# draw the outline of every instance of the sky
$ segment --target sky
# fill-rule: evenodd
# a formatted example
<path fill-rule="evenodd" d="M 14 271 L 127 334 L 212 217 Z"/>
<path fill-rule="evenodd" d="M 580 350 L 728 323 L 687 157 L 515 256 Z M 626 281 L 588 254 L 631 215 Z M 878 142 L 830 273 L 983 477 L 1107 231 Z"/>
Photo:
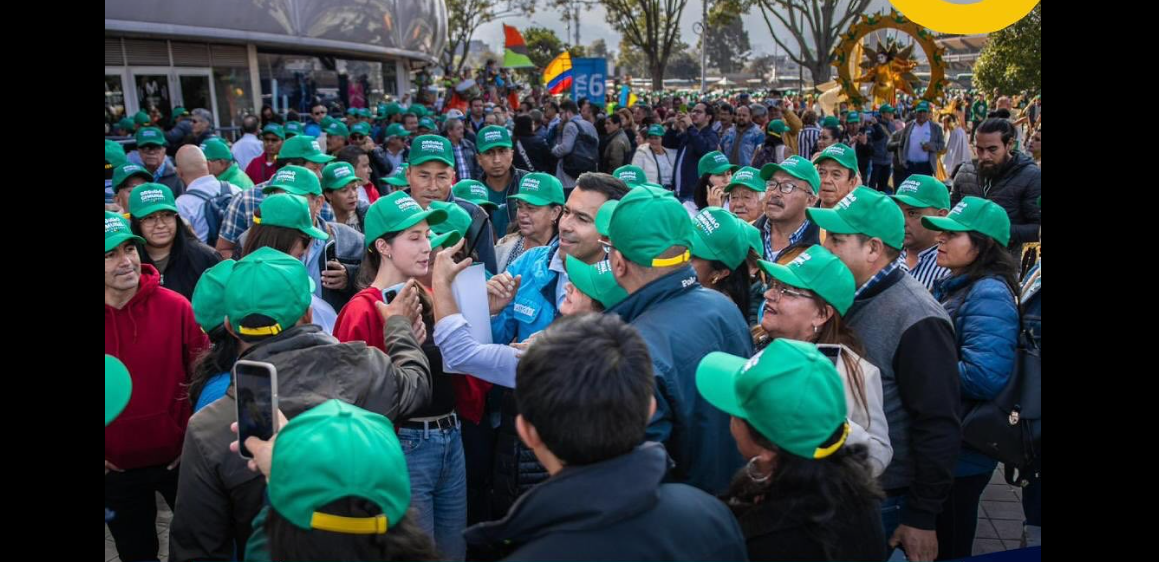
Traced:
<path fill-rule="evenodd" d="M 568 29 L 560 11 L 541 9 L 530 17 L 512 17 L 485 25 L 476 31 L 476 39 L 485 41 L 495 53 L 503 53 L 502 23 L 522 29 L 534 26 L 544 27 L 555 31 L 560 38 L 569 43 L 571 39 L 564 39 Z M 604 38 L 610 51 L 619 51 L 620 34 L 606 23 L 606 10 L 599 3 L 581 15 L 580 28 L 581 44 L 589 45 L 596 39 Z M 778 48 L 758 8 L 741 17 L 748 32 L 754 55 L 773 54 Z M 697 36 L 693 31 L 693 25 L 701 19 L 702 9 L 702 0 L 689 0 L 681 19 L 681 40 L 691 45 L 696 44 Z M 777 19 L 770 14 L 770 19 L 785 45 L 795 46 L 795 41 Z M 867 13 L 889 10 L 889 0 L 872 0 Z"/>

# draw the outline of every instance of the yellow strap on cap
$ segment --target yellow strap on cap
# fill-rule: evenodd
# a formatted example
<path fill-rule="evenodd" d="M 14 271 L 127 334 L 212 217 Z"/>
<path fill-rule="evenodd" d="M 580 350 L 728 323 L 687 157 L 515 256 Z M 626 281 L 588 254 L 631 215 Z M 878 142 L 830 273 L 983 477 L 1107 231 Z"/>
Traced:
<path fill-rule="evenodd" d="M 254 224 L 261 224 L 261 217 L 255 214 L 253 221 Z"/>
<path fill-rule="evenodd" d="M 386 534 L 388 527 L 388 521 L 385 515 L 370 517 L 352 518 L 316 512 L 311 517 L 311 528 L 326 531 L 348 534 L 368 535 L 375 534 Z"/>
<path fill-rule="evenodd" d="M 813 458 L 816 459 L 821 459 L 831 455 L 837 451 L 846 441 L 851 431 L 851 428 L 848 422 L 843 423 L 843 430 L 842 435 L 838 441 L 832 445 L 824 448 L 818 447 L 815 452 Z"/>
<path fill-rule="evenodd" d="M 652 266 L 653 268 L 674 266 L 689 261 L 691 256 L 690 251 L 686 250 L 686 252 L 681 255 L 672 258 L 660 259 L 659 258 L 652 260 Z"/>
<path fill-rule="evenodd" d="M 259 336 L 266 335 L 275 335 L 283 331 L 279 323 L 271 326 L 252 328 L 243 326 L 239 328 L 239 332 L 243 335 L 255 335 Z"/>

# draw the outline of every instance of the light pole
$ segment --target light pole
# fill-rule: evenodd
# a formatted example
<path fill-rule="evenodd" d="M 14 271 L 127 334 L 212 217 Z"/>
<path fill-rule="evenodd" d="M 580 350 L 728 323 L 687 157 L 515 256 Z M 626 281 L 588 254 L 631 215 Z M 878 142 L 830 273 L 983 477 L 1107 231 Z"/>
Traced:
<path fill-rule="evenodd" d="M 694 32 L 700 35 L 701 57 L 701 80 L 700 91 L 702 95 L 706 90 L 706 74 L 707 54 L 706 37 L 708 29 L 707 14 L 707 7 L 709 0 L 702 0 L 702 20 L 694 25 Z"/>

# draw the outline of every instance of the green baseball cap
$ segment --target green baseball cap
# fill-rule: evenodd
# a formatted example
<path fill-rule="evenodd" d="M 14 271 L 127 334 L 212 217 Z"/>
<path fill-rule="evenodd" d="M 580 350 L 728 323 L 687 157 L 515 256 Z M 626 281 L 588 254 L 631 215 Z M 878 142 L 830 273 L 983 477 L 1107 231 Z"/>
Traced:
<path fill-rule="evenodd" d="M 406 130 L 404 126 L 397 123 L 395 123 L 388 126 L 386 130 L 385 136 L 388 138 L 393 137 L 408 137 L 410 134 L 410 132 Z"/>
<path fill-rule="evenodd" d="M 883 104 L 878 112 L 883 113 L 888 113 L 892 114 L 896 112 L 895 108 L 892 106 L 888 104 Z"/>
<path fill-rule="evenodd" d="M 822 128 L 836 128 L 840 126 L 840 120 L 835 116 L 830 115 L 823 118 L 822 123 Z"/>
<path fill-rule="evenodd" d="M 860 113 L 857 111 L 852 111 L 847 115 L 846 122 L 849 123 L 860 123 Z"/>
<path fill-rule="evenodd" d="M 369 108 L 361 108 L 359 109 L 358 110 L 358 115 L 365 118 L 369 118 L 372 116 Z"/>
<path fill-rule="evenodd" d="M 151 118 L 148 113 L 142 110 L 137 112 L 134 116 L 133 120 L 136 125 L 146 125 L 151 122 Z"/>
<path fill-rule="evenodd" d="M 698 163 L 698 176 L 703 176 L 707 174 L 720 175 L 728 171 L 734 171 L 739 167 L 730 163 L 725 155 L 719 151 L 714 151 L 708 153 L 701 157 Z"/>
<path fill-rule="evenodd" d="M 192 295 L 191 303 L 195 319 L 205 333 L 211 332 L 224 324 L 226 314 L 225 305 L 225 291 L 230 277 L 237 262 L 231 259 L 226 259 L 205 270 L 197 282 Z"/>
<path fill-rule="evenodd" d="M 696 235 L 693 239 L 692 256 L 706 260 L 719 261 L 734 270 L 745 262 L 750 249 L 748 236 L 739 223 L 743 221 L 723 208 L 710 206 L 701 210 L 693 219 Z"/>
<path fill-rule="evenodd" d="M 125 117 L 118 121 L 116 127 L 126 131 L 133 132 L 136 126 L 132 118 Z"/>
<path fill-rule="evenodd" d="M 485 127 L 478 131 L 476 145 L 478 154 L 483 154 L 492 148 L 501 147 L 512 148 L 513 146 L 509 131 L 504 127 L 491 125 Z"/>
<path fill-rule="evenodd" d="M 833 209 L 811 208 L 806 209 L 808 218 L 830 233 L 846 235 L 851 234 L 860 234 L 881 239 L 886 245 L 898 250 L 903 249 L 904 235 L 904 216 L 900 209 L 889 197 L 882 193 L 864 186 L 859 186 L 846 196 Z"/>
<path fill-rule="evenodd" d="M 336 157 L 325 154 L 321 148 L 315 137 L 299 134 L 286 140 L 278 154 L 278 159 L 302 158 L 311 162 L 323 164 L 333 161 Z"/>
<path fill-rule="evenodd" d="M 262 189 L 263 193 L 268 195 L 275 190 L 279 189 L 287 193 L 303 196 L 310 194 L 322 196 L 322 189 L 318 177 L 314 171 L 304 167 L 292 165 L 286 165 L 277 171 L 267 186 Z"/>
<path fill-rule="evenodd" d="M 628 297 L 628 293 L 616 281 L 610 265 L 610 261 L 604 260 L 590 265 L 569 254 L 566 258 L 566 269 L 569 281 L 581 292 L 601 304 L 606 309 L 612 308 Z"/>
<path fill-rule="evenodd" d="M 770 163 L 763 166 L 760 172 L 760 177 L 767 182 L 772 178 L 777 171 L 781 171 L 795 178 L 806 181 L 812 188 L 814 196 L 819 193 L 820 181 L 819 175 L 813 163 L 806 158 L 796 155 L 786 158 L 781 164 Z"/>
<path fill-rule="evenodd" d="M 290 121 L 285 124 L 284 131 L 288 137 L 291 133 L 295 135 L 301 135 L 303 132 L 303 127 L 301 121 Z"/>
<path fill-rule="evenodd" d="M 359 535 L 384 534 L 404 518 L 411 502 L 411 489 L 407 462 L 394 427 L 388 418 L 336 399 L 331 399 L 297 416 L 280 430 L 274 446 L 268 492 L 270 504 L 278 514 L 300 529 Z M 317 510 L 346 496 L 362 498 L 378 506 L 383 514 L 360 518 L 330 515 Z"/>
<path fill-rule="evenodd" d="M 175 118 L 190 114 L 184 107 L 178 107 L 174 108 L 172 115 L 172 118 L 177 119 Z"/>
<path fill-rule="evenodd" d="M 349 116 L 354 116 L 358 115 L 358 110 L 352 107 L 347 109 L 346 114 Z"/>
<path fill-rule="evenodd" d="M 626 165 L 618 168 L 614 171 L 612 175 L 627 184 L 629 188 L 634 188 L 648 181 L 646 175 L 642 168 L 632 165 Z"/>
<path fill-rule="evenodd" d="M 476 205 L 493 210 L 497 209 L 498 205 L 490 201 L 487 191 L 487 187 L 480 181 L 467 179 L 457 182 L 452 189 L 453 196 L 457 198 L 466 200 Z"/>
<path fill-rule="evenodd" d="M 409 183 L 406 177 L 406 170 L 410 164 L 404 162 L 397 168 L 386 178 L 381 179 L 388 184 L 397 187 L 407 187 Z"/>
<path fill-rule="evenodd" d="M 423 117 L 425 118 L 420 119 L 418 123 L 417 128 L 424 128 L 428 130 L 436 130 L 437 126 L 433 120 L 428 117 Z"/>
<path fill-rule="evenodd" d="M 401 107 L 398 103 L 390 103 L 385 105 L 385 115 L 388 116 L 397 115 L 402 112 Z"/>
<path fill-rule="evenodd" d="M 424 220 L 431 226 L 444 222 L 447 218 L 446 211 L 434 208 L 424 211 L 414 199 L 404 192 L 397 191 L 385 197 L 381 197 L 368 209 L 365 219 L 365 244 L 368 249 L 375 240 L 389 233 L 403 231 Z"/>
<path fill-rule="evenodd" d="M 286 136 L 285 129 L 281 125 L 275 124 L 268 124 L 262 131 L 262 135 L 271 134 L 276 136 L 279 138 L 284 140 Z"/>
<path fill-rule="evenodd" d="M 350 128 L 351 135 L 356 134 L 366 136 L 371 136 L 371 126 L 367 123 L 363 122 L 356 124 Z"/>
<path fill-rule="evenodd" d="M 157 183 L 144 183 L 134 188 L 129 197 L 129 211 L 132 216 L 140 219 L 160 211 L 178 212 L 175 202 L 175 198 L 169 186 Z"/>
<path fill-rule="evenodd" d="M 409 156 L 409 164 L 413 166 L 422 164 L 431 161 L 439 161 L 449 166 L 454 166 L 454 159 L 452 146 L 448 138 L 434 135 L 422 135 L 415 138 L 411 146 Z"/>
<path fill-rule="evenodd" d="M 286 193 L 270 195 L 263 200 L 259 208 L 260 214 L 254 216 L 254 224 L 259 224 L 263 226 L 274 226 L 297 230 L 315 239 L 324 240 L 330 239 L 328 233 L 314 226 L 308 202 L 305 197 Z"/>
<path fill-rule="evenodd" d="M 843 143 L 837 143 L 828 147 L 817 156 L 813 163 L 815 167 L 819 165 L 822 160 L 833 160 L 843 167 L 849 170 L 856 175 L 859 171 L 857 158 L 855 150 L 851 147 Z"/>
<path fill-rule="evenodd" d="M 154 176 L 144 168 L 135 164 L 128 163 L 124 163 L 115 167 L 112 179 L 112 183 L 115 193 L 130 177 L 137 176 L 143 177 L 146 181 L 151 182 L 154 180 Z"/>
<path fill-rule="evenodd" d="M 648 127 L 646 136 L 650 137 L 654 136 L 658 136 L 663 137 L 665 134 L 665 130 L 663 126 L 658 124 L 655 124 Z"/>
<path fill-rule="evenodd" d="M 324 190 L 337 190 L 343 188 L 351 183 L 356 182 L 361 180 L 356 176 L 354 166 L 347 162 L 332 162 L 326 166 L 323 170 L 321 183 Z"/>
<path fill-rule="evenodd" d="M 609 200 L 602 204 L 595 217 L 594 221 L 598 234 L 605 237 L 609 235 L 609 229 L 612 216 L 620 200 Z"/>
<path fill-rule="evenodd" d="M 329 136 L 341 137 L 345 138 L 350 136 L 350 132 L 347 126 L 340 122 L 334 121 L 336 122 L 330 124 L 326 129 L 326 134 Z"/>
<path fill-rule="evenodd" d="M 564 205 L 565 201 L 562 184 L 555 176 L 549 174 L 536 172 L 525 175 L 520 182 L 518 192 L 514 195 L 509 196 L 509 199 L 520 200 L 535 206 Z"/>
<path fill-rule="evenodd" d="M 930 104 L 926 101 L 922 101 L 916 105 L 915 112 L 924 112 L 922 111 L 929 112 L 930 110 Z"/>
<path fill-rule="evenodd" d="M 964 232 L 973 231 L 992 238 L 1004 246 L 1009 245 L 1011 225 L 1008 214 L 1002 207 L 990 200 L 972 196 L 967 196 L 962 199 L 950 212 L 946 217 L 922 217 L 922 223 L 928 230 L 955 232 Z"/>
<path fill-rule="evenodd" d="M 232 161 L 234 158 L 229 146 L 220 138 L 209 138 L 200 147 L 208 161 L 228 160 Z"/>
<path fill-rule="evenodd" d="M 683 205 L 667 190 L 643 186 L 632 190 L 618 202 L 610 221 L 608 236 L 613 246 L 629 260 L 637 264 L 654 268 L 675 266 L 689 261 L 695 237 L 694 228 Z M 681 255 L 671 258 L 659 257 L 673 246 L 682 246 L 689 249 Z"/>
<path fill-rule="evenodd" d="M 782 119 L 773 119 L 766 128 L 768 133 L 779 137 L 789 130 L 788 126 Z"/>
<path fill-rule="evenodd" d="M 149 146 L 169 146 L 163 132 L 159 128 L 153 127 L 144 127 L 136 132 L 135 136 L 136 142 L 138 147 Z"/>
<path fill-rule="evenodd" d="M 120 166 L 127 163 L 127 156 L 122 145 L 115 141 L 105 139 L 105 161 L 107 167 Z"/>
<path fill-rule="evenodd" d="M 255 336 L 271 336 L 292 328 L 310 308 L 314 287 L 304 264 L 298 259 L 267 246 L 252 252 L 236 263 L 227 283 L 225 293 L 225 313 L 234 332 L 240 335 Z M 243 327 L 241 322 L 251 315 L 260 315 L 268 317 L 273 321 L 272 325 L 257 327 Z"/>
<path fill-rule="evenodd" d="M 820 245 L 813 245 L 785 266 L 763 260 L 759 262 L 761 269 L 774 278 L 790 286 L 814 292 L 833 307 L 843 317 L 853 303 L 856 285 L 852 272 L 839 258 Z"/>
<path fill-rule="evenodd" d="M 419 104 L 413 104 L 408 108 L 406 113 L 414 115 L 421 118 L 427 115 L 427 112 L 425 107 Z"/>
<path fill-rule="evenodd" d="M 746 221 L 741 220 L 740 222 L 743 230 L 744 230 L 750 249 L 759 256 L 764 256 L 764 244 L 762 234 L 760 230 Z"/>
<path fill-rule="evenodd" d="M 469 213 L 457 203 L 444 201 L 433 201 L 430 205 L 431 209 L 446 212 L 446 220 L 431 226 L 431 249 L 452 246 L 465 238 L 473 220 Z"/>
<path fill-rule="evenodd" d="M 128 240 L 132 240 L 144 244 L 145 240 L 139 236 L 134 235 L 131 230 L 127 221 L 122 215 L 105 210 L 105 252 L 109 252 Z"/>
<path fill-rule="evenodd" d="M 106 428 L 124 409 L 130 400 L 132 391 L 132 380 L 127 368 L 120 360 L 110 354 L 105 354 L 105 424 Z"/>
<path fill-rule="evenodd" d="M 948 188 L 942 182 L 931 176 L 918 174 L 909 176 L 898 188 L 896 194 L 891 197 L 896 201 L 918 208 L 950 209 L 950 198 Z"/>
<path fill-rule="evenodd" d="M 328 129 L 331 125 L 339 121 L 330 115 L 328 113 L 319 123 L 320 127 L 324 130 Z"/>
<path fill-rule="evenodd" d="M 734 173 L 730 182 L 724 189 L 726 193 L 731 192 L 735 186 L 741 186 L 759 193 L 764 193 L 767 189 L 765 181 L 760 176 L 760 171 L 755 168 L 748 166 L 744 166 Z"/>
<path fill-rule="evenodd" d="M 779 338 L 751 359 L 720 352 L 709 353 L 698 365 L 696 379 L 698 391 L 710 404 L 731 415 L 745 420 L 782 450 L 807 459 L 821 459 L 833 454 L 843 445 L 850 432 L 843 382 L 833 363 L 811 343 Z M 828 446 L 834 434 L 843 429 L 840 439 Z"/>

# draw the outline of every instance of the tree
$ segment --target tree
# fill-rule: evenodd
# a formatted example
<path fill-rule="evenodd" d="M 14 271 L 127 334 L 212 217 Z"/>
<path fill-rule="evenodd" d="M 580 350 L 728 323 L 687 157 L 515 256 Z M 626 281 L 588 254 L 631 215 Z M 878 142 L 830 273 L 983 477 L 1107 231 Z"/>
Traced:
<path fill-rule="evenodd" d="M 449 75 L 458 75 L 467 61 L 467 49 L 477 29 L 482 25 L 508 17 L 533 14 L 538 0 L 446 0 L 448 19 L 448 42 L 441 59 L 445 72 Z"/>
<path fill-rule="evenodd" d="M 733 73 L 743 69 L 744 65 L 751 53 L 751 47 L 748 34 L 741 19 L 738 14 L 732 14 L 714 23 L 713 18 L 709 19 L 710 24 L 707 36 L 707 57 L 709 66 L 718 69 L 725 74 Z"/>
<path fill-rule="evenodd" d="M 583 58 L 587 57 L 587 52 L 585 47 L 581 45 L 575 45 L 568 48 L 569 53 L 573 59 L 578 58 Z"/>
<path fill-rule="evenodd" d="M 665 70 L 673 53 L 678 51 L 679 33 L 679 22 L 689 0 L 601 0 L 607 12 L 607 22 L 622 35 L 623 39 L 629 46 L 641 50 L 644 54 L 654 90 L 662 89 Z"/>
<path fill-rule="evenodd" d="M 759 78 L 767 80 L 773 72 L 775 68 L 775 59 L 773 55 L 763 55 L 753 59 L 749 65 L 748 72 Z"/>
<path fill-rule="evenodd" d="M 684 43 L 680 43 L 677 49 L 671 56 L 667 64 L 667 68 L 673 78 L 685 80 L 699 79 L 701 71 L 701 67 L 699 57 L 699 53 L 691 51 L 690 46 Z M 656 81 L 655 75 L 653 78 L 654 90 L 657 89 L 655 85 Z"/>
<path fill-rule="evenodd" d="M 1036 91 L 1041 89 L 1041 2 L 1029 14 L 1011 26 L 990 34 L 987 45 L 983 49 L 974 67 L 974 83 L 989 92 L 995 88 L 1004 93 L 1014 93 L 1023 90 L 1032 90 Z"/>
<path fill-rule="evenodd" d="M 849 25 L 867 9 L 872 0 L 720 0 L 732 9 L 746 11 L 756 4 L 774 40 L 791 60 L 811 71 L 815 85 L 829 81 L 831 75 L 830 56 L 840 34 L 848 30 Z M 770 15 L 778 20 L 788 29 L 796 48 L 791 48 L 783 41 L 774 28 Z"/>
<path fill-rule="evenodd" d="M 565 49 L 563 43 L 553 31 L 542 27 L 532 27 L 522 31 L 525 42 L 529 52 L 529 57 L 536 66 L 540 72 L 557 56 Z"/>
<path fill-rule="evenodd" d="M 616 60 L 616 67 L 620 70 L 622 74 L 627 74 L 636 77 L 642 77 L 648 75 L 648 68 L 646 59 L 641 51 L 630 46 L 622 38 L 619 47 L 619 55 Z"/>
<path fill-rule="evenodd" d="M 604 58 L 610 60 L 612 59 L 612 54 L 608 52 L 606 42 L 604 39 L 597 39 L 592 43 L 588 49 L 590 56 L 598 58 Z"/>

